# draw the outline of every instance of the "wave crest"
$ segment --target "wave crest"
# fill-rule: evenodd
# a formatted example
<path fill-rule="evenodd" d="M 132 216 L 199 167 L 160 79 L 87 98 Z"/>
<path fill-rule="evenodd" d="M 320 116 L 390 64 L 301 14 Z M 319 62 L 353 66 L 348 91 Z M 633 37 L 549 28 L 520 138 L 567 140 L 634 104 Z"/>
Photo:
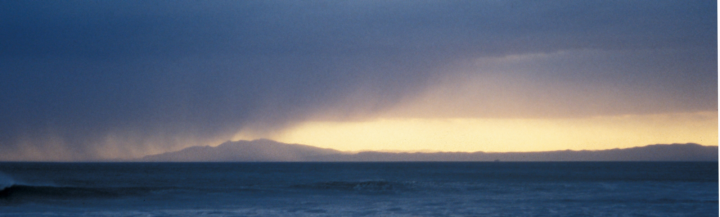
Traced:
<path fill-rule="evenodd" d="M 16 181 L 11 177 L 1 172 L 0 173 L 0 191 L 4 191 L 5 189 L 10 187 L 16 184 Z"/>
<path fill-rule="evenodd" d="M 0 199 L 35 198 L 59 199 L 68 198 L 108 198 L 132 195 L 141 195 L 152 191 L 153 189 L 141 187 L 102 188 L 80 187 L 57 186 L 43 185 L 35 185 L 15 184 L 0 190 Z"/>

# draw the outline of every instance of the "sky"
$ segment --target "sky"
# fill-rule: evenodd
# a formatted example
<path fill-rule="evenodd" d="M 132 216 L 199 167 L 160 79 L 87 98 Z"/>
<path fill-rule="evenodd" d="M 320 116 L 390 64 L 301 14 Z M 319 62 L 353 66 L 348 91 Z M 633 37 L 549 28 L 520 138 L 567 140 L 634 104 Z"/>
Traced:
<path fill-rule="evenodd" d="M 0 161 L 75 161 L 132 158 L 200 145 L 216 146 L 226 141 L 262 138 L 347 151 L 379 150 L 390 151 L 494 151 L 593 150 L 673 143 L 718 144 L 717 2 L 713 1 L 438 1 L 34 1 L 0 0 Z"/>

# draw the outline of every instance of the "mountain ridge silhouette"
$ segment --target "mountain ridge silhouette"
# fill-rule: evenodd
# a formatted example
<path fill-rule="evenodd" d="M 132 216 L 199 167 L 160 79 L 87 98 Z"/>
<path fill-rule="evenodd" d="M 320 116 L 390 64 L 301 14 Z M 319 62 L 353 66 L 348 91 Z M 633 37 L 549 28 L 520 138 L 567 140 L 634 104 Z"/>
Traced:
<path fill-rule="evenodd" d="M 265 139 L 248 141 L 246 140 L 225 142 L 215 147 L 207 146 L 195 146 L 176 151 L 154 155 L 150 155 L 134 160 L 138 161 L 161 162 L 343 162 L 430 161 L 718 161 L 718 146 L 704 146 L 694 143 L 676 144 L 658 144 L 621 149 L 617 148 L 604 150 L 569 150 L 534 152 L 394 152 L 366 151 L 353 153 L 298 144 L 287 144 Z"/>

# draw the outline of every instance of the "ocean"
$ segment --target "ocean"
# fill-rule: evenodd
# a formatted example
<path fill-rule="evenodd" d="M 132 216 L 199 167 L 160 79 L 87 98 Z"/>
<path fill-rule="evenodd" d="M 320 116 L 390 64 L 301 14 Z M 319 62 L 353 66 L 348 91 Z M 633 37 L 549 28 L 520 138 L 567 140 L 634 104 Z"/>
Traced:
<path fill-rule="evenodd" d="M 13 163 L 7 162 L 0 165 L 0 216 L 718 216 L 718 162 L 422 162 L 370 163 Z"/>

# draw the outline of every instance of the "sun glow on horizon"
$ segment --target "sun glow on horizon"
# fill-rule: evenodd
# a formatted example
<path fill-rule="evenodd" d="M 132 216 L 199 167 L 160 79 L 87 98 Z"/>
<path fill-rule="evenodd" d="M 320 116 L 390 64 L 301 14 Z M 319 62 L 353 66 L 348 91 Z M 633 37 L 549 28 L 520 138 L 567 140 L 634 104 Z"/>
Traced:
<path fill-rule="evenodd" d="M 718 145 L 718 119 L 717 112 L 698 112 L 696 113 L 684 113 L 641 115 L 609 116 L 582 118 L 540 119 L 467 118 L 431 119 L 413 119 L 407 118 L 381 119 L 353 122 L 305 122 L 275 134 L 264 137 L 282 142 L 303 144 L 346 151 L 449 151 L 472 152 L 478 151 L 493 152 L 519 152 L 565 150 L 592 150 L 635 147 L 653 144 L 687 143 L 691 142 L 706 145 Z M 232 139 L 256 139 L 249 135 L 240 133 Z"/>

